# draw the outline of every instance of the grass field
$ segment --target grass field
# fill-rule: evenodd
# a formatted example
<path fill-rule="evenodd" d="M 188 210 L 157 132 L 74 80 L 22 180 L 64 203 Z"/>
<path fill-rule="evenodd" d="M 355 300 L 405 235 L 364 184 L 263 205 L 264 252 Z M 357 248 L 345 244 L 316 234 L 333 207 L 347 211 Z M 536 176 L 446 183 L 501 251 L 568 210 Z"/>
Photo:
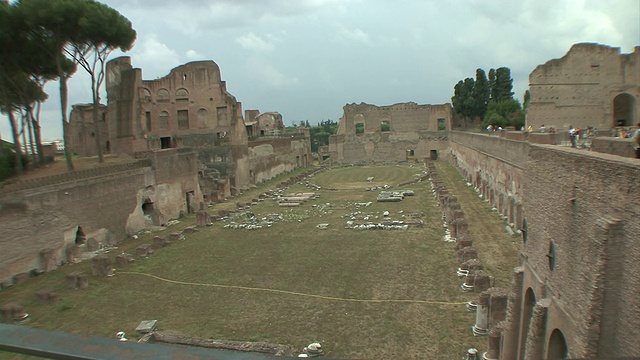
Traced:
<path fill-rule="evenodd" d="M 406 358 L 458 359 L 470 345 L 486 350 L 486 338 L 473 337 L 470 329 L 476 318 L 462 304 L 476 296 L 461 292 L 453 243 L 444 243 L 440 211 L 426 182 L 402 187 L 414 190 L 416 195 L 395 203 L 376 203 L 377 191 L 364 191 L 365 186 L 393 185 L 415 178 L 423 171 L 419 165 L 332 168 L 311 178 L 310 182 L 321 186 L 320 197 L 295 208 L 282 208 L 270 199 L 250 208 L 255 218 L 277 217 L 281 219 L 268 228 L 250 230 L 225 228 L 226 222 L 219 222 L 158 251 L 149 258 L 139 259 L 107 278 L 91 277 L 89 289 L 69 290 L 64 287 L 64 274 L 81 269 L 90 270 L 90 263 L 69 265 L 0 292 L 0 303 L 19 301 L 31 315 L 28 326 L 114 338 L 116 331 L 125 330 L 130 340 L 136 340 L 135 328 L 141 320 L 158 319 L 160 331 L 205 338 L 280 343 L 299 349 L 314 341 L 322 342 L 327 357 L 361 359 Z M 512 270 L 516 264 L 518 244 L 504 232 L 504 224 L 448 164 L 437 162 L 439 175 L 460 201 L 470 224 L 470 231 L 480 258 L 498 286 L 509 287 Z M 345 223 L 352 218 L 382 219 L 382 211 L 389 211 L 391 220 L 402 220 L 411 214 L 420 214 L 425 226 L 406 230 L 345 230 Z M 189 216 L 165 230 L 124 241 L 110 256 L 133 249 L 141 243 L 152 243 L 152 236 L 172 233 L 194 223 L 196 218 Z M 41 305 L 36 302 L 34 293 L 41 288 L 54 288 L 61 296 L 55 304 Z M 214 213 L 239 201 L 248 201 L 280 180 L 276 180 L 209 210 Z M 288 192 L 310 192 L 308 188 L 297 183 Z M 357 208 L 356 203 L 371 202 L 370 206 Z M 324 231 L 315 226 L 321 223 L 330 224 Z M 235 222 L 244 221 L 250 215 L 242 214 Z M 366 177 L 374 177 L 374 182 L 367 182 Z"/>

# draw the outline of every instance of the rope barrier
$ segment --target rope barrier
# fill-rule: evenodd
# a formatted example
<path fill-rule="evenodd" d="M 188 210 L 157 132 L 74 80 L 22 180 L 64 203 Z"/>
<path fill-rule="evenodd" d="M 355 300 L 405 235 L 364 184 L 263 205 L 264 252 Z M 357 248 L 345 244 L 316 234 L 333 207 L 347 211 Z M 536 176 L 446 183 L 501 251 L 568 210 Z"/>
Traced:
<path fill-rule="evenodd" d="M 259 291 L 276 293 L 328 300 L 351 302 L 374 303 L 414 303 L 427 304 L 450 305 L 463 305 L 467 302 L 452 302 L 425 300 L 401 299 L 367 299 L 345 298 L 303 293 L 283 290 L 263 288 L 230 285 L 214 284 L 190 282 L 181 281 L 168 279 L 147 273 L 119 271 L 117 274 L 140 275 L 150 277 L 165 282 L 174 284 L 196 286 L 223 288 L 236 289 L 252 291 Z"/>

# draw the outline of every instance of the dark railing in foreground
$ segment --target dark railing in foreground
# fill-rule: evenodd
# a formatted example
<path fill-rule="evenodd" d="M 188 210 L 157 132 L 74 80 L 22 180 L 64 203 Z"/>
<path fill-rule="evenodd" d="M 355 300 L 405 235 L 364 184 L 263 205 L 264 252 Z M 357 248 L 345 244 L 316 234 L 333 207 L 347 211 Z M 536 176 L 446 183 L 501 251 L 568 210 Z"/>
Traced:
<path fill-rule="evenodd" d="M 96 359 L 105 360 L 148 359 L 161 360 L 175 359 L 186 360 L 263 360 L 284 359 L 274 355 L 239 352 L 211 349 L 130 342 L 121 342 L 115 338 L 111 339 L 53 331 L 0 323 L 0 350 L 52 359 L 92 360 Z"/>

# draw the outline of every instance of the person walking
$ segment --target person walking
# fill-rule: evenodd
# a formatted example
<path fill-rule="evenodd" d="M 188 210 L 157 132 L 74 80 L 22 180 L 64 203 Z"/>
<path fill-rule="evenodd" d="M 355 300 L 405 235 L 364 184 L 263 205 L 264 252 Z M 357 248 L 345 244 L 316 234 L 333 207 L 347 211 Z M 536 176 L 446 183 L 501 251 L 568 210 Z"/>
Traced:
<path fill-rule="evenodd" d="M 640 121 L 637 125 L 638 127 L 633 134 L 632 143 L 633 148 L 634 146 L 635 152 L 635 157 L 640 160 Z"/>

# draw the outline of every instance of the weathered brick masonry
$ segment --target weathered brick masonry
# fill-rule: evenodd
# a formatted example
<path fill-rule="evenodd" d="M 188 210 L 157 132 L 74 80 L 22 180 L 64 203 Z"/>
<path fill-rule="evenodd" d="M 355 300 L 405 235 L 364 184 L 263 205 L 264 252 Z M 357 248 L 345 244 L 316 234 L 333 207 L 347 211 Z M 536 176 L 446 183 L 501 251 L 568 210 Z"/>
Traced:
<path fill-rule="evenodd" d="M 114 167 L 112 172 L 101 170 L 72 173 L 39 179 L 29 188 L 30 181 L 21 188 L 3 190 L 0 194 L 0 220 L 4 236 L 0 237 L 0 282 L 10 282 L 14 275 L 36 269 L 46 271 L 51 270 L 70 260 L 68 255 L 80 235 L 85 239 L 93 239 L 105 245 L 112 244 L 125 237 L 153 225 L 161 225 L 196 207 L 202 199 L 197 176 L 197 153 L 185 151 L 178 153 L 175 148 L 154 153 L 151 157 L 136 164 Z"/>
<path fill-rule="evenodd" d="M 523 240 L 519 267 L 514 270 L 514 285 L 509 299 L 508 320 L 494 329 L 502 334 L 497 359 L 531 359 L 592 358 L 638 356 L 640 352 L 640 308 L 637 297 L 640 281 L 636 275 L 640 269 L 640 162 L 634 159 L 549 145 L 537 145 L 485 135 L 451 132 L 451 160 L 461 172 L 509 220 L 522 218 Z M 512 215 L 512 203 L 517 211 Z"/>

